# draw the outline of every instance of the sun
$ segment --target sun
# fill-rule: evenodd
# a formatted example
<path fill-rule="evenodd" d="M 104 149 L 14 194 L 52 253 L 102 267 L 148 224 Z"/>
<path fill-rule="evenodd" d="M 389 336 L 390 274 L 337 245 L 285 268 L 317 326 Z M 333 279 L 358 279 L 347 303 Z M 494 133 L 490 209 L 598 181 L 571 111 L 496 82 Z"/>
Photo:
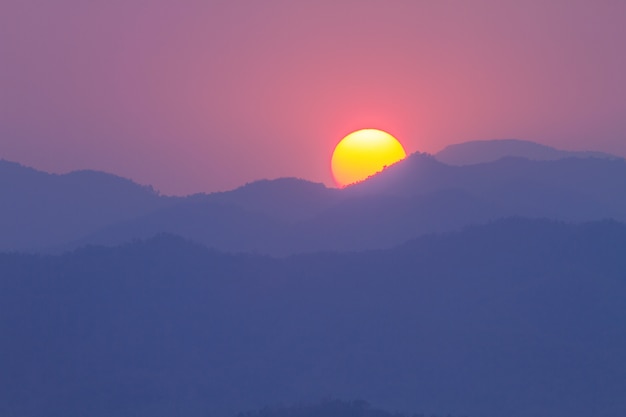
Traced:
<path fill-rule="evenodd" d="M 334 150 L 331 161 L 331 167 L 334 179 L 339 187 L 343 187 L 365 179 L 381 171 L 385 168 L 405 158 L 407 154 L 400 142 L 390 134 L 384 131 L 376 129 L 362 129 L 349 134 L 340 141 Z"/>

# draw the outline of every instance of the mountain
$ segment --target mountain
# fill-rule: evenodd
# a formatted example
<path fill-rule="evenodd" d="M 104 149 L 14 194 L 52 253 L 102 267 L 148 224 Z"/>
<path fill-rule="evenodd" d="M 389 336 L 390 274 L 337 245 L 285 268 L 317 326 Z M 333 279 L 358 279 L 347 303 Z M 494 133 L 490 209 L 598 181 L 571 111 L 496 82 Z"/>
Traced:
<path fill-rule="evenodd" d="M 289 224 L 308 218 L 332 205 L 340 199 L 339 191 L 322 185 L 292 178 L 258 181 L 228 192 L 194 195 L 186 197 L 170 197 L 160 195 L 151 188 L 114 175 L 93 171 L 78 171 L 62 175 L 50 174 L 0 159 L 0 198 L 3 202 L 0 208 L 0 250 L 59 250 L 97 242 L 114 244 L 138 238 L 147 238 L 163 232 L 178 233 L 224 250 L 268 252 L 274 246 L 287 247 L 287 243 L 268 244 L 265 236 L 283 236 Z"/>
<path fill-rule="evenodd" d="M 500 139 L 498 140 L 492 140 L 472 141 L 448 146 L 436 154 L 435 158 L 439 161 L 449 165 L 468 165 L 492 162 L 505 157 L 517 157 L 535 160 L 554 160 L 568 158 L 588 158 L 621 159 L 621 158 L 607 153 L 586 151 L 565 151 L 533 142 L 515 139 Z"/>
<path fill-rule="evenodd" d="M 626 162 L 622 159 L 592 158 L 570 158 L 542 161 L 508 157 L 488 163 L 462 166 L 447 165 L 428 155 L 416 153 L 365 181 L 340 190 L 294 178 L 258 181 L 228 192 L 176 197 L 161 196 L 150 189 L 108 174 L 92 172 L 51 175 L 4 162 L 0 164 L 0 197 L 6 204 L 0 206 L 0 250 L 35 250 L 60 251 L 91 244 L 115 245 L 164 233 L 177 234 L 221 251 L 258 253 L 279 256 L 324 250 L 347 251 L 391 248 L 400 243 L 424 234 L 450 231 L 511 216 L 554 219 L 579 222 L 606 219 L 626 220 Z"/>
<path fill-rule="evenodd" d="M 136 237 L 149 237 L 161 232 L 178 234 L 221 250 L 255 252 L 282 256 L 297 253 L 331 250 L 344 251 L 388 248 L 415 237 L 428 233 L 457 230 L 467 225 L 483 223 L 504 217 L 516 216 L 559 219 L 570 221 L 587 221 L 611 218 L 626 222 L 626 162 L 620 159 L 574 158 L 551 161 L 536 161 L 520 158 L 505 158 L 491 163 L 459 167 L 444 164 L 426 154 L 415 154 L 365 181 L 342 190 L 334 190 L 299 180 L 280 180 L 254 184 L 226 193 L 203 195 L 185 199 L 178 205 L 101 230 L 76 243 L 118 244 Z"/>
<path fill-rule="evenodd" d="M 207 194 L 199 194 L 180 199 L 177 203 L 160 210 L 103 228 L 69 244 L 65 248 L 71 248 L 87 244 L 102 244 L 113 245 L 129 241 L 135 238 L 148 238 L 160 233 L 177 234 L 201 243 L 210 247 L 233 252 L 255 252 L 280 255 L 298 252 L 303 245 L 297 244 L 298 232 L 295 225 L 312 218 L 339 203 L 343 198 L 339 190 L 326 188 L 323 184 L 318 184 L 294 178 L 282 178 L 275 180 L 261 180 L 227 192 Z"/>
<path fill-rule="evenodd" d="M 302 251 L 327 250 L 359 250 L 391 247 L 414 237 L 428 233 L 455 230 L 471 224 L 479 224 L 504 217 L 516 216 L 559 219 L 570 221 L 585 221 L 611 218 L 626 221 L 626 164 L 625 160 L 583 159 L 572 158 L 554 161 L 534 161 L 518 158 L 506 158 L 491 163 L 461 167 L 446 165 L 425 154 L 413 154 L 406 159 L 363 182 L 342 190 L 345 199 L 314 218 L 296 225 L 291 247 Z"/>
<path fill-rule="evenodd" d="M 108 225 L 132 218 L 171 204 L 172 199 L 160 196 L 149 187 L 140 186 L 124 178 L 95 171 L 78 171 L 63 175 L 50 174 L 28 168 L 16 163 L 0 160 L 0 231 L 0 250 L 38 249 L 76 239 Z"/>
<path fill-rule="evenodd" d="M 626 166 L 626 161 L 622 159 L 611 160 L 595 158 L 572 158 L 550 161 L 535 161 L 524 158 L 508 157 L 489 163 L 464 166 L 454 166 L 441 163 L 430 155 L 415 153 L 367 180 L 345 189 L 353 196 L 360 195 L 406 195 L 421 194 L 444 189 L 463 189 L 477 193 L 488 192 L 495 188 L 522 183 L 560 189 L 565 189 L 586 194 L 591 198 L 600 196 L 607 197 L 609 189 L 621 186 Z"/>
<path fill-rule="evenodd" d="M 388 409 L 471 416 L 548 417 L 622 417 L 626 412 L 626 334 L 625 225 L 609 221 L 575 225 L 544 220 L 509 219 L 444 235 L 427 235 L 390 250 L 355 253 L 317 253 L 277 259 L 256 255 L 219 253 L 180 238 L 166 235 L 117 247 L 88 247 L 59 256 L 0 254 L 0 415 L 5 417 L 90 416 L 230 416 L 239 411 L 273 404 L 333 398 L 362 398 Z"/>
<path fill-rule="evenodd" d="M 329 208 L 341 201 L 341 190 L 326 187 L 320 183 L 315 183 L 295 178 L 280 178 L 273 180 L 261 180 L 250 183 L 231 191 L 225 192 L 200 195 L 198 199 L 241 207 L 254 212 L 258 212 L 278 220 L 282 220 L 291 223 L 311 218 L 320 212 Z"/>

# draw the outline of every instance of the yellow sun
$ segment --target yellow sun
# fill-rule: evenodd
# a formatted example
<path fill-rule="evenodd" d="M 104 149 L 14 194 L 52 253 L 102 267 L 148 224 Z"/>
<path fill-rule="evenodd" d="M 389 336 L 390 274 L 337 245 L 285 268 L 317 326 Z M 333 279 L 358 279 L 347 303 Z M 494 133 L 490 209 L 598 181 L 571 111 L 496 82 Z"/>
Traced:
<path fill-rule="evenodd" d="M 336 147 L 332 156 L 331 167 L 334 178 L 338 186 L 342 187 L 362 180 L 405 158 L 407 154 L 399 141 L 388 133 L 377 129 L 363 129 L 351 133 L 342 139 Z"/>

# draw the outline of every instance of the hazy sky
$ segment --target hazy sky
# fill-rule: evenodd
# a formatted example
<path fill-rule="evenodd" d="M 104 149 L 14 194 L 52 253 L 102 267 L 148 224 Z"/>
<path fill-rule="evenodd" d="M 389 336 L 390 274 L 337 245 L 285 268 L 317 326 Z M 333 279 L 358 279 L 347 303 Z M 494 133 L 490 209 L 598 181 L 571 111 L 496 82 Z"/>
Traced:
<path fill-rule="evenodd" d="M 269 1 L 1 0 L 0 5 L 0 157 L 54 173 L 87 168 L 115 173 L 175 194 L 229 189 L 256 179 L 295 176 L 332 185 L 330 158 L 334 145 L 349 131 L 369 127 L 385 129 L 400 139 L 408 151 L 436 152 L 447 144 L 476 139 L 507 138 L 528 139 L 563 148 L 603 150 L 626 156 L 626 1 L 473 1 L 361 0 Z"/>

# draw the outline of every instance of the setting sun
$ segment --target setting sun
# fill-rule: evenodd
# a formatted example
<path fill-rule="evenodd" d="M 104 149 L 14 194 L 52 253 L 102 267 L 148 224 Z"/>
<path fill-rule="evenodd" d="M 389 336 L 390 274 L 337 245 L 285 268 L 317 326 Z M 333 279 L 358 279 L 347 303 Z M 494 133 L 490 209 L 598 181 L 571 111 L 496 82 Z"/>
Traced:
<path fill-rule="evenodd" d="M 340 188 L 362 180 L 405 158 L 407 154 L 400 142 L 389 133 L 376 129 L 362 129 L 349 134 L 340 141 L 334 151 L 331 162 L 331 168 L 335 181 Z"/>

